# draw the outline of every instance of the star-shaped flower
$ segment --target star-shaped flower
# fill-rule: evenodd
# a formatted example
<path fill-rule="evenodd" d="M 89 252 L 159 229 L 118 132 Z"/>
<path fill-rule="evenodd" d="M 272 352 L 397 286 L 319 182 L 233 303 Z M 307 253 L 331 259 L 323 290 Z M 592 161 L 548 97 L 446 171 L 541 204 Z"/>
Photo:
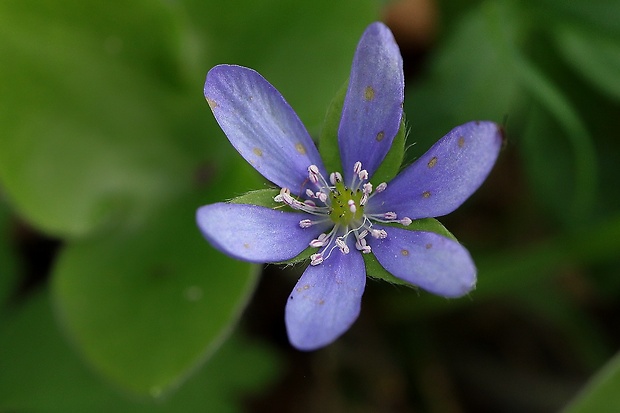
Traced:
<path fill-rule="evenodd" d="M 197 223 L 206 239 L 219 250 L 235 258 L 256 263 L 281 262 L 296 257 L 309 247 L 316 249 L 310 258 L 311 262 L 297 283 L 286 304 L 285 320 L 290 342 L 301 350 L 313 350 L 331 343 L 346 331 L 358 317 L 366 281 L 366 269 L 362 254 L 372 254 L 384 269 L 396 277 L 440 296 L 460 297 L 475 287 L 476 269 L 468 251 L 456 241 L 433 232 L 406 229 L 414 220 L 445 215 L 456 209 L 482 184 L 496 161 L 503 138 L 498 126 L 491 122 L 471 122 L 455 128 L 390 182 L 371 182 L 374 174 L 386 156 L 401 126 L 404 83 L 401 54 L 389 29 L 381 23 L 373 23 L 365 30 L 355 53 L 338 132 L 338 143 L 343 172 L 326 170 L 316 147 L 299 118 L 277 90 L 255 71 L 240 66 L 218 65 L 207 74 L 204 93 L 217 121 L 234 147 L 261 175 L 282 189 L 274 198 L 281 208 L 235 203 L 217 203 L 201 207 L 197 212 Z"/>

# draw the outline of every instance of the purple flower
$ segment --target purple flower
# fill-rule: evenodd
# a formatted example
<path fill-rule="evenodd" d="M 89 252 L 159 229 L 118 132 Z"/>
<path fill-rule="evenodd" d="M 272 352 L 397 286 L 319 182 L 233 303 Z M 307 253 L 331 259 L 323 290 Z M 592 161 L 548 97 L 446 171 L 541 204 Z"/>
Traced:
<path fill-rule="evenodd" d="M 456 209 L 482 184 L 496 160 L 503 139 L 498 126 L 491 122 L 470 122 L 454 129 L 436 143 L 430 150 L 388 183 L 372 181 L 373 175 L 387 154 L 401 125 L 404 81 L 400 52 L 389 29 L 381 23 L 373 23 L 365 31 L 356 50 L 338 132 L 338 142 L 342 164 L 342 171 L 327 171 L 314 143 L 296 114 L 277 90 L 255 71 L 240 66 L 218 65 L 208 72 L 204 93 L 217 121 L 234 147 L 262 175 L 281 189 L 274 199 L 281 208 L 233 203 L 217 203 L 201 207 L 197 212 L 197 223 L 206 239 L 219 250 L 235 258 L 256 263 L 285 261 L 296 257 L 309 247 L 315 248 L 311 261 L 287 300 L 285 318 L 289 339 L 297 349 L 313 350 L 331 343 L 346 331 L 358 317 L 366 280 L 366 270 L 362 254 L 372 254 L 385 269 L 396 277 L 440 296 L 459 297 L 474 289 L 476 270 L 468 251 L 457 242 L 436 233 L 406 229 L 414 220 L 445 215 Z"/>

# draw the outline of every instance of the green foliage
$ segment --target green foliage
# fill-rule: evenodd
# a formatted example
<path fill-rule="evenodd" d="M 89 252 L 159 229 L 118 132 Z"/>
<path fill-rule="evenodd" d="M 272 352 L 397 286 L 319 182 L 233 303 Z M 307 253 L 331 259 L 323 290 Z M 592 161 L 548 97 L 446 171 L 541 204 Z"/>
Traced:
<path fill-rule="evenodd" d="M 246 264 L 231 260 L 206 245 L 195 227 L 192 208 L 199 200 L 180 199 L 179 204 L 166 209 L 143 229 L 136 231 L 122 229 L 70 244 L 59 257 L 54 272 L 54 295 L 56 308 L 62 322 L 71 330 L 73 338 L 88 359 L 108 378 L 137 393 L 159 393 L 174 385 L 202 360 L 211 355 L 230 332 L 254 287 L 258 268 L 254 268 L 248 273 Z"/>
<path fill-rule="evenodd" d="M 618 390 L 620 387 L 620 356 L 616 355 L 594 376 L 582 391 L 562 412 L 565 413 L 588 413 L 592 412 L 603 413 L 612 413 L 616 412 L 620 403 L 620 393 Z"/>
<path fill-rule="evenodd" d="M 11 218 L 8 206 L 0 200 L 0 308 L 5 305 L 15 289 L 18 278 L 18 272 L 14 249 L 8 236 L 12 235 L 10 218 Z"/>
<path fill-rule="evenodd" d="M 613 37 L 598 32 L 592 27 L 582 28 L 578 26 L 565 25 L 558 27 L 555 33 L 555 38 L 560 50 L 565 56 L 568 62 L 574 66 L 582 75 L 603 93 L 611 95 L 614 99 L 620 99 L 620 80 L 618 76 L 620 69 L 620 35 Z"/>
<path fill-rule="evenodd" d="M 83 364 L 56 324 L 53 315 L 54 311 L 48 299 L 41 293 L 37 293 L 18 313 L 0 318 L 0 411 L 53 413 L 54 412 L 77 413 L 87 411 L 95 413 L 116 412 L 122 413 L 161 412 L 178 413 L 203 411 L 231 413 L 243 411 L 239 398 L 239 394 L 259 391 L 277 374 L 279 364 L 272 350 L 235 335 L 221 347 L 206 366 L 195 368 L 194 374 L 173 394 L 162 397 L 154 393 L 138 398 L 127 393 L 115 383 L 111 385 L 103 381 Z M 127 365 L 137 368 L 135 361 L 129 360 Z M 149 345 L 158 344 L 152 341 Z"/>

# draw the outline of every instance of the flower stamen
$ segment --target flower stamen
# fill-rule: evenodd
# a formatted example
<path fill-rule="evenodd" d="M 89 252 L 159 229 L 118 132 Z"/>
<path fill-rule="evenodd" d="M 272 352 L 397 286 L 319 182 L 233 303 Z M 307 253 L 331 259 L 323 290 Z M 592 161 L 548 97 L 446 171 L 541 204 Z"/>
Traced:
<path fill-rule="evenodd" d="M 317 224 L 331 221 L 335 224 L 328 233 L 322 233 L 316 238 L 311 240 L 308 245 L 313 248 L 320 248 L 318 252 L 311 255 L 311 265 L 319 265 L 330 257 L 333 250 L 337 248 L 344 254 L 348 254 L 350 249 L 346 241 L 350 233 L 355 236 L 355 248 L 366 255 L 372 251 L 366 237 L 370 236 L 376 239 L 384 239 L 388 236 L 386 230 L 373 228 L 373 222 L 390 223 L 398 223 L 404 225 L 410 225 L 412 221 L 409 217 L 399 217 L 395 211 L 373 214 L 364 214 L 364 207 L 372 196 L 385 190 L 388 185 L 384 182 L 380 183 L 373 191 L 373 186 L 368 180 L 368 171 L 362 168 L 362 163 L 358 161 L 354 165 L 353 169 L 354 173 L 350 187 L 344 185 L 342 175 L 338 172 L 332 172 L 329 176 L 329 184 L 316 165 L 309 165 L 308 170 L 308 180 L 314 184 L 316 189 L 307 188 L 303 193 L 307 199 L 301 200 L 293 196 L 288 188 L 282 188 L 278 195 L 274 197 L 274 201 L 283 203 L 293 209 L 299 210 L 322 218 L 315 220 L 305 219 L 299 220 L 299 226 L 305 229 Z"/>

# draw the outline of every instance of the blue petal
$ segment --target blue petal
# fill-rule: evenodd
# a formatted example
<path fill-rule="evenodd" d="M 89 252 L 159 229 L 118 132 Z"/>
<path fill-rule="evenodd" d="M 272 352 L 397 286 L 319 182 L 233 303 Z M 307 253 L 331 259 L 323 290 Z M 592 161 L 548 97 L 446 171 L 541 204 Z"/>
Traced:
<path fill-rule="evenodd" d="M 476 269 L 468 251 L 457 242 L 431 232 L 411 231 L 405 229 L 375 225 L 374 228 L 387 230 L 388 235 L 386 239 L 370 239 L 372 251 L 379 262 L 386 270 L 395 276 L 434 294 L 446 297 L 458 297 L 468 293 L 475 287 L 476 279 Z"/>
<path fill-rule="evenodd" d="M 402 106 L 404 99 L 404 78 L 402 60 L 399 49 L 389 29 L 383 23 L 373 23 L 365 31 L 358 45 L 353 61 L 347 94 L 344 102 L 343 111 L 338 133 L 339 145 L 345 179 L 350 182 L 353 175 L 353 166 L 359 160 L 362 166 L 372 176 L 388 152 L 399 129 L 402 116 Z"/>
<path fill-rule="evenodd" d="M 295 257 L 308 247 L 309 242 L 327 229 L 326 225 L 315 225 L 309 228 L 302 229 L 299 225 L 301 219 L 313 218 L 306 214 L 280 211 L 254 205 L 222 203 L 217 203 L 201 207 L 197 211 L 196 217 L 197 223 L 204 237 L 216 248 L 222 252 L 238 259 L 257 263 L 276 262 L 284 261 Z"/>
<path fill-rule="evenodd" d="M 371 197 L 365 210 L 369 213 L 394 212 L 400 217 L 407 217 L 414 219 L 442 216 L 453 211 L 458 207 L 478 189 L 490 172 L 498 156 L 503 139 L 500 129 L 494 122 L 470 122 L 455 128 L 435 144 L 419 159 L 400 173 L 395 179 L 389 182 L 386 190 Z"/>
<path fill-rule="evenodd" d="M 267 179 L 280 187 L 289 188 L 293 194 L 300 194 L 302 185 L 308 176 L 307 167 L 314 163 L 325 174 L 324 168 L 319 154 L 310 136 L 295 112 L 276 89 L 254 70 L 243 67 L 230 65 L 220 65 L 211 69 L 207 75 L 204 91 L 205 96 L 218 123 L 234 147 L 249 163 Z"/>
<path fill-rule="evenodd" d="M 316 266 L 308 266 L 293 290 L 286 305 L 285 320 L 289 339 L 292 345 L 301 350 L 314 350 L 327 345 L 331 343 L 348 330 L 358 316 L 361 308 L 361 299 L 365 286 L 365 268 L 361 254 L 351 246 L 351 253 L 343 254 L 336 248 L 327 260 Z"/>

